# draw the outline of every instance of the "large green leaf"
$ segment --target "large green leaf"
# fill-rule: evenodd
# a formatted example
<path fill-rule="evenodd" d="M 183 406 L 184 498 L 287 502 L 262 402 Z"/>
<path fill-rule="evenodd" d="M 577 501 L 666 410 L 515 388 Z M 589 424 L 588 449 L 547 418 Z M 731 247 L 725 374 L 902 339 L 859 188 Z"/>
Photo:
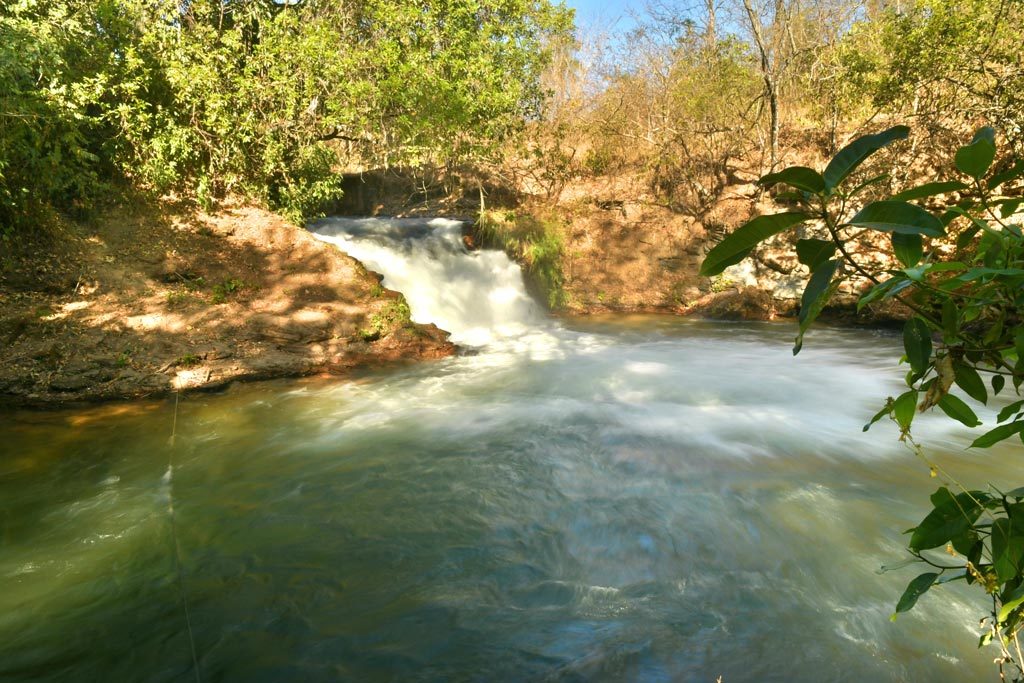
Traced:
<path fill-rule="evenodd" d="M 899 600 L 896 607 L 896 612 L 893 616 L 894 619 L 896 614 L 909 611 L 916 603 L 920 597 L 930 589 L 940 574 L 936 572 L 928 572 L 920 575 L 911 581 L 906 588 Z"/>
<path fill-rule="evenodd" d="M 813 272 L 821 265 L 828 261 L 835 253 L 837 249 L 835 242 L 829 240 L 813 239 L 799 239 L 796 244 L 796 249 L 799 262 L 805 265 Z"/>
<path fill-rule="evenodd" d="M 865 424 L 862 429 L 863 432 L 867 432 L 870 428 L 874 424 L 884 417 L 890 414 L 892 409 L 891 404 L 891 399 L 887 401 L 886 405 L 873 416 L 870 421 Z"/>
<path fill-rule="evenodd" d="M 961 362 L 954 362 L 954 369 L 955 383 L 971 397 L 982 403 L 987 403 L 987 391 L 984 383 L 977 371 L 973 367 Z"/>
<path fill-rule="evenodd" d="M 924 373 L 928 366 L 932 351 L 931 331 L 925 322 L 919 316 L 914 316 L 907 321 L 904 327 L 903 334 L 904 348 L 909 362 L 914 373 L 920 375 Z"/>
<path fill-rule="evenodd" d="M 971 445 L 971 447 L 982 448 L 987 448 L 1001 441 L 1023 432 L 1024 430 L 1024 421 L 1013 422 L 998 426 L 976 439 Z"/>
<path fill-rule="evenodd" d="M 1020 573 L 1021 563 L 1024 558 L 1024 530 L 1007 518 L 999 518 L 992 524 L 991 533 L 991 542 L 993 566 L 1000 582 L 1008 581 Z"/>
<path fill-rule="evenodd" d="M 788 212 L 757 217 L 738 228 L 708 252 L 699 272 L 704 276 L 712 276 L 720 273 L 726 268 L 743 260 L 758 243 L 788 228 L 808 220 L 811 216 L 800 212 Z"/>
<path fill-rule="evenodd" d="M 876 134 L 863 136 L 855 140 L 838 152 L 826 168 L 823 175 L 826 189 L 830 191 L 834 189 L 862 163 L 871 154 L 895 141 L 904 139 L 908 137 L 910 130 L 907 126 L 899 125 Z"/>
<path fill-rule="evenodd" d="M 819 173 L 811 168 L 800 166 L 793 166 L 772 174 L 763 176 L 758 182 L 762 186 L 768 187 L 777 183 L 782 183 L 815 194 L 825 191 L 825 181 Z"/>
<path fill-rule="evenodd" d="M 1006 182 L 1013 180 L 1024 175 L 1024 158 L 1015 163 L 1012 167 L 1003 172 L 994 175 L 989 179 L 988 184 L 989 189 L 994 189 Z"/>
<path fill-rule="evenodd" d="M 976 530 L 972 529 L 966 533 L 951 539 L 951 544 L 956 552 L 960 553 L 966 556 L 970 555 L 974 552 L 979 541 L 979 537 Z"/>
<path fill-rule="evenodd" d="M 909 390 L 896 398 L 893 404 L 893 416 L 902 430 L 908 430 L 916 413 L 918 394 L 917 390 Z"/>
<path fill-rule="evenodd" d="M 980 230 L 979 226 L 973 225 L 966 229 L 957 237 L 956 246 L 958 250 L 964 250 L 967 246 Z M 960 215 L 955 212 L 947 211 L 947 215 Z"/>
<path fill-rule="evenodd" d="M 1000 218 L 1008 218 L 1016 214 L 1022 205 L 1024 205 L 1024 198 L 1018 197 L 1000 201 L 994 201 L 990 203 L 994 206 L 999 205 Z M 1012 231 L 1016 229 L 1016 226 L 1010 225 L 1006 225 L 1007 229 Z"/>
<path fill-rule="evenodd" d="M 976 133 L 971 144 L 961 147 L 957 152 L 954 159 L 957 169 L 972 178 L 979 179 L 985 175 L 994 160 L 996 152 L 995 141 L 995 131 L 990 127 L 984 127 Z"/>
<path fill-rule="evenodd" d="M 938 547 L 967 532 L 982 513 L 983 503 L 987 498 L 973 491 L 960 494 L 954 497 L 947 489 L 941 488 L 932 497 L 934 508 L 913 531 L 909 546 L 912 550 L 919 551 Z"/>
<path fill-rule="evenodd" d="M 902 272 L 911 280 L 915 282 L 924 282 L 924 277 L 932 268 L 933 264 L 921 264 L 921 265 L 909 268 L 905 268 Z"/>
<path fill-rule="evenodd" d="M 958 421 L 971 428 L 978 426 L 982 423 L 971 408 L 964 402 L 953 394 L 946 394 L 938 403 L 939 408 L 949 417 Z"/>
<path fill-rule="evenodd" d="M 1001 409 L 997 417 L 997 422 L 1004 422 L 1015 414 L 1024 411 L 1024 400 L 1019 400 L 1008 405 Z"/>
<path fill-rule="evenodd" d="M 968 185 L 958 181 L 947 181 L 943 182 L 933 182 L 929 183 L 902 191 L 889 197 L 894 200 L 906 201 L 934 196 L 968 189 Z"/>
<path fill-rule="evenodd" d="M 911 267 L 919 263 L 923 255 L 923 242 L 921 236 L 917 234 L 910 234 L 898 232 L 893 232 L 891 236 L 891 240 L 894 253 L 901 264 L 907 267 Z"/>
<path fill-rule="evenodd" d="M 859 311 L 864 307 L 877 300 L 887 298 L 896 294 L 914 283 L 902 274 L 899 274 L 874 286 L 858 299 L 857 310 Z"/>
<path fill-rule="evenodd" d="M 912 234 L 920 234 L 937 237 L 944 235 L 944 226 L 939 219 L 920 207 L 909 203 L 900 201 L 884 200 L 866 205 L 849 221 L 849 225 L 887 232 L 894 232 Z"/>
<path fill-rule="evenodd" d="M 798 318 L 801 323 L 807 321 L 811 313 L 814 304 L 826 292 L 839 263 L 838 258 L 829 261 L 812 275 L 802 295 L 800 312 Z"/>
<path fill-rule="evenodd" d="M 1024 587 L 1020 587 L 1004 600 L 997 615 L 998 622 L 1004 622 L 1014 610 L 1024 603 Z"/>
<path fill-rule="evenodd" d="M 807 330 L 820 313 L 838 286 L 839 280 L 833 283 L 832 279 L 840 262 L 837 258 L 820 265 L 812 275 L 802 295 L 800 309 L 798 316 L 799 328 L 793 351 L 794 355 L 798 354 L 802 347 L 803 337 Z"/>
<path fill-rule="evenodd" d="M 858 194 L 865 189 L 871 186 L 891 178 L 888 173 L 883 173 L 870 178 L 862 182 L 846 194 L 850 197 L 852 197 Z"/>

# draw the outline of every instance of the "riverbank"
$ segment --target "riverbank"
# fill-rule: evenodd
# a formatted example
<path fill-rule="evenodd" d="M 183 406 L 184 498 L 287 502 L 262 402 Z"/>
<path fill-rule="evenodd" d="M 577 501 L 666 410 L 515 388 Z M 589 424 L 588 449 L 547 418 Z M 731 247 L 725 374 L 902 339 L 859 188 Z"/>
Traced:
<path fill-rule="evenodd" d="M 250 203 L 228 202 L 207 213 L 188 203 L 134 199 L 102 211 L 92 223 L 57 222 L 11 246 L 0 262 L 0 404 L 39 407 L 166 395 L 172 392 L 217 389 L 233 382 L 324 374 L 344 375 L 358 369 L 440 358 L 456 352 L 446 333 L 435 326 L 412 323 L 402 294 L 385 289 L 360 263 L 275 214 Z M 756 259 L 709 280 L 697 274 L 704 254 L 728 226 L 737 224 L 759 209 L 753 185 L 738 187 L 702 221 L 658 205 L 638 184 L 620 181 L 606 184 L 582 183 L 567 189 L 561 203 L 504 197 L 505 208 L 488 212 L 500 227 L 487 235 L 477 223 L 467 235 L 468 244 L 503 248 L 523 267 L 529 290 L 559 315 L 571 317 L 610 314 L 657 313 L 723 320 L 771 320 L 796 316 L 804 278 L 787 247 L 759 251 Z M 337 207 L 342 213 L 471 216 L 479 207 L 467 193 L 418 200 L 370 174 L 347 192 L 351 205 Z M 847 325 L 883 325 L 903 317 L 898 308 L 857 312 L 854 291 L 847 291 L 822 318 Z"/>
<path fill-rule="evenodd" d="M 665 314 L 717 320 L 762 321 L 796 319 L 808 272 L 797 260 L 791 234 L 777 236 L 754 249 L 753 257 L 710 279 L 698 273 L 706 252 L 731 231 L 754 216 L 784 210 L 756 186 L 758 175 L 754 169 L 735 169 L 716 200 L 700 213 L 666 205 L 652 190 L 643 174 L 624 172 L 607 176 L 571 178 L 557 194 L 549 196 L 529 192 L 530 188 L 508 186 L 496 178 L 456 178 L 433 182 L 435 193 L 418 192 L 414 171 L 392 169 L 345 176 L 346 197 L 334 209 L 339 215 L 430 216 L 460 216 L 467 222 L 467 245 L 502 249 L 522 266 L 529 290 L 557 314 L 572 317 L 613 314 Z M 856 303 L 866 282 L 852 279 L 842 287 L 820 318 L 837 324 L 870 327 L 902 324 L 908 311 L 892 299 L 858 311 Z M 484 220 L 478 220 L 480 187 L 486 187 Z M 885 245 L 879 245 L 870 257 L 886 262 Z"/>
<path fill-rule="evenodd" d="M 177 391 L 210 390 L 238 381 L 321 374 L 346 375 L 357 369 L 446 357 L 456 351 L 443 330 L 410 322 L 402 296 L 381 286 L 379 277 L 348 256 L 270 212 L 250 204 L 229 202 L 208 213 L 183 203 L 140 200 L 104 211 L 99 219 L 88 224 L 59 222 L 9 247 L 0 266 L 0 404 L 39 407 L 164 395 Z"/>

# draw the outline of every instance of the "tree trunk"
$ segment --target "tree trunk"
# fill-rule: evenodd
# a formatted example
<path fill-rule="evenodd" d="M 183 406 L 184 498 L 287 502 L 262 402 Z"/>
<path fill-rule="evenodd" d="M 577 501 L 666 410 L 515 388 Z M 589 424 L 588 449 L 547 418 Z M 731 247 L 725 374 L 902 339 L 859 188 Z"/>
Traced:
<path fill-rule="evenodd" d="M 769 172 L 774 172 L 778 159 L 778 142 L 780 126 L 779 115 L 778 89 L 773 77 L 766 74 L 765 78 L 766 86 L 766 94 L 769 100 L 770 128 L 770 165 Z"/>
<path fill-rule="evenodd" d="M 716 15 L 715 0 L 705 0 L 707 16 L 705 31 L 705 44 L 709 51 L 713 53 L 716 47 L 717 40 L 716 31 Z"/>
<path fill-rule="evenodd" d="M 744 9 L 749 21 L 755 44 L 759 52 L 761 73 L 765 85 L 764 96 L 768 101 L 769 107 L 769 151 L 770 165 L 769 172 L 773 171 L 777 162 L 779 129 L 780 125 L 779 120 L 778 86 L 770 49 L 766 41 L 760 19 L 751 4 L 750 0 L 742 0 Z"/>

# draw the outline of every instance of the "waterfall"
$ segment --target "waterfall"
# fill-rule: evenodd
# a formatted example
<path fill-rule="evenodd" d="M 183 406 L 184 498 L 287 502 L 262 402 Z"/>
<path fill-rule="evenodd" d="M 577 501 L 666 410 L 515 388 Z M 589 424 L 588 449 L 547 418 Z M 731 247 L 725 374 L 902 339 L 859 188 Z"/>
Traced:
<path fill-rule="evenodd" d="M 545 317 L 541 308 L 526 291 L 520 267 L 499 250 L 470 251 L 462 244 L 462 222 L 446 219 L 336 218 L 323 219 L 311 227 L 317 238 L 335 245 L 384 277 L 383 285 L 406 295 L 414 322 L 432 323 L 451 333 L 451 341 L 464 346 L 479 347 L 519 337 L 543 324 Z"/>

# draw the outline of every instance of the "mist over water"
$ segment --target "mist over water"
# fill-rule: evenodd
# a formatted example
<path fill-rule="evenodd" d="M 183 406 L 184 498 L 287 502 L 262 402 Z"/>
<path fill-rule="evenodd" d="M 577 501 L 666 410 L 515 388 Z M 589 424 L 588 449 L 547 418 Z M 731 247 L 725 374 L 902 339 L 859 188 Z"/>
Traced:
<path fill-rule="evenodd" d="M 878 567 L 904 559 L 902 532 L 919 521 L 937 482 L 884 422 L 863 434 L 861 426 L 900 385 L 899 340 L 887 333 L 822 329 L 812 333 L 799 357 L 791 356 L 792 325 L 707 323 L 648 317 L 589 320 L 567 326 L 549 320 L 526 295 L 518 269 L 501 252 L 465 252 L 454 222 L 331 219 L 316 229 L 385 277 L 384 285 L 405 293 L 417 321 L 435 322 L 475 353 L 349 382 L 270 382 L 181 399 L 172 447 L 173 401 L 60 413 L 16 413 L 0 421 L 0 680 L 194 681 L 166 507 L 172 494 L 202 681 L 715 681 L 963 681 L 992 676 L 992 653 L 974 648 L 982 606 L 970 591 L 944 586 L 893 624 L 888 618 L 913 569 L 878 575 Z M 918 437 L 949 472 L 970 486 L 991 480 L 1024 482 L 1017 446 L 978 454 L 965 450 L 971 434 L 925 415 Z M 165 475 L 173 459 L 173 490 Z"/>

